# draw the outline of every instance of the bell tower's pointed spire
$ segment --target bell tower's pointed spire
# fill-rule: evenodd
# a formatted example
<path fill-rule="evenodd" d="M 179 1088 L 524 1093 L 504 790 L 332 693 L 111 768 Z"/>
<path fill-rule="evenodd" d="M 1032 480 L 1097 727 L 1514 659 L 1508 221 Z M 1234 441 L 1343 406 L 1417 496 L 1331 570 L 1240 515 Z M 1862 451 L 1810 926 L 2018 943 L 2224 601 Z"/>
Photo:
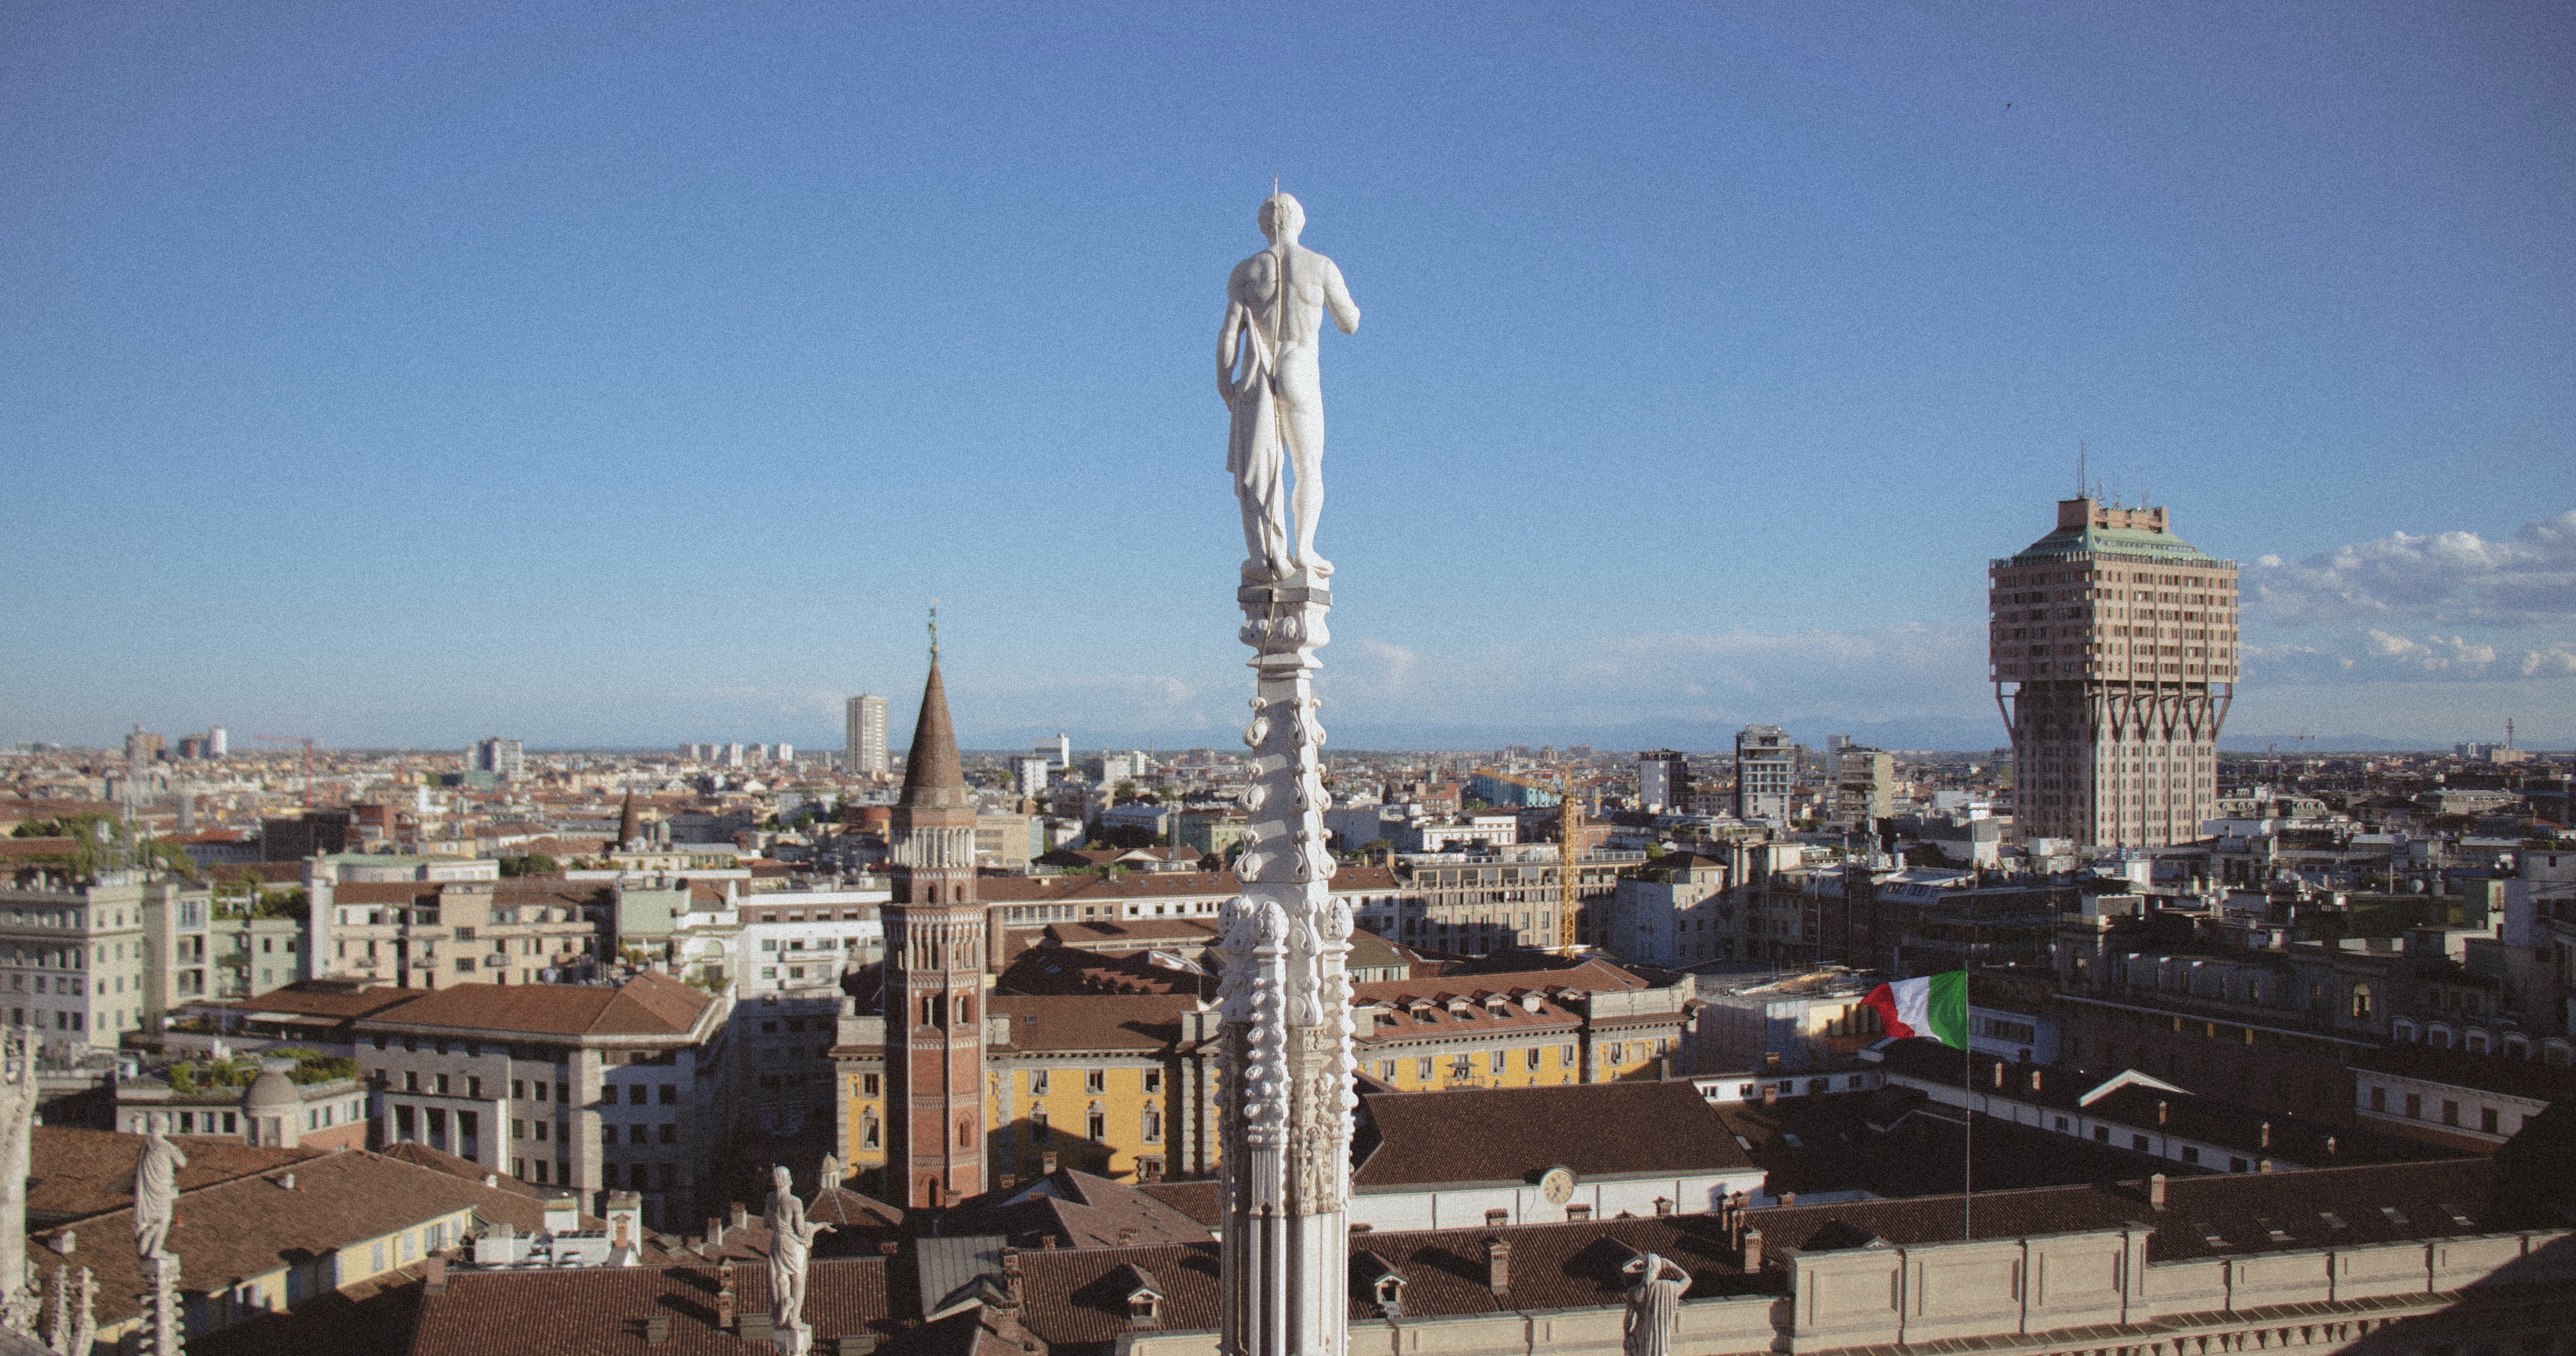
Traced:
<path fill-rule="evenodd" d="M 911 744 L 906 756 L 905 776 L 899 804 L 911 807 L 971 807 L 972 802 L 965 784 L 935 648 Z"/>

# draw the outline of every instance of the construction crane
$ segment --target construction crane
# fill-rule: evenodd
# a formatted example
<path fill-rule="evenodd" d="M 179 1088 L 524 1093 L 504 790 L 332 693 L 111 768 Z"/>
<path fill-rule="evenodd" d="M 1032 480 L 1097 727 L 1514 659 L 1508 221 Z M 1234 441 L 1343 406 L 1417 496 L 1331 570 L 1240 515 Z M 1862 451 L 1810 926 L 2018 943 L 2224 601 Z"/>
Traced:
<path fill-rule="evenodd" d="M 315 738 L 304 736 L 283 736 L 256 734 L 252 736 L 255 741 L 302 745 L 301 762 L 302 784 L 300 794 L 300 804 L 307 809 L 312 807 L 312 758 L 315 742 Z"/>
<path fill-rule="evenodd" d="M 1561 813 L 1560 818 L 1560 861 L 1558 885 L 1559 943 L 1564 953 L 1573 954 L 1579 946 L 1577 921 L 1580 904 L 1579 885 L 1579 866 L 1584 828 L 1584 816 L 1572 765 L 1560 764 Z"/>

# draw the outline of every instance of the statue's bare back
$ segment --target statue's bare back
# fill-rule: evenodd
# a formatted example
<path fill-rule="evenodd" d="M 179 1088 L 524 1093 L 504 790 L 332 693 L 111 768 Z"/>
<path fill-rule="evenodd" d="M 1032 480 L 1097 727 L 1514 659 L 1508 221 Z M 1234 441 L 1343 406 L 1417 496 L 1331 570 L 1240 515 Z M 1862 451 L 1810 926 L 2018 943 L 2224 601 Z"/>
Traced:
<path fill-rule="evenodd" d="M 1260 208 L 1259 225 L 1272 246 L 1240 262 L 1228 277 L 1226 314 L 1218 345 L 1219 389 L 1232 414 L 1227 468 L 1234 476 L 1248 548 L 1242 576 L 1251 581 L 1278 581 L 1299 574 L 1319 583 L 1333 568 L 1315 552 L 1314 538 L 1323 496 L 1321 470 L 1324 430 L 1317 343 L 1326 308 L 1344 334 L 1355 333 L 1361 315 L 1332 259 L 1297 243 L 1304 212 L 1292 196 L 1275 192 Z M 1295 529 L 1291 546 L 1283 472 L 1293 468 Z"/>

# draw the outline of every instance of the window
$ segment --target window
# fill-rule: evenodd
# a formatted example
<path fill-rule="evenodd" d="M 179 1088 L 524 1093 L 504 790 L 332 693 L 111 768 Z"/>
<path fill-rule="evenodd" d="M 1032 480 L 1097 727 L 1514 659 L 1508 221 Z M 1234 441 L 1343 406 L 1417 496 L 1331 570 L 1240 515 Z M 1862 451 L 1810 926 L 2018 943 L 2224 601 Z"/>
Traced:
<path fill-rule="evenodd" d="M 1429 1080 L 1434 1076 L 1433 1071 L 1434 1060 L 1428 1056 L 1416 1059 L 1416 1077 L 1421 1080 Z"/>
<path fill-rule="evenodd" d="M 2445 1099 L 2442 1104 L 2442 1122 L 2445 1126 L 2456 1127 L 2460 1124 L 2459 1103 L 2455 1100 Z"/>
<path fill-rule="evenodd" d="M 1049 1090 L 1049 1070 L 1038 1069 L 1030 1072 L 1029 1078 L 1031 1095 L 1036 1096 L 1048 1095 Z"/>
<path fill-rule="evenodd" d="M 2408 1118 L 2421 1119 L 2423 1115 L 2422 1102 L 2422 1095 L 2415 1093 L 2407 1093 L 2404 1099 L 2404 1113 Z"/>
<path fill-rule="evenodd" d="M 1053 1134 L 1046 1107 L 1042 1105 L 1033 1107 L 1030 1119 L 1033 1143 L 1042 1146 L 1052 1143 Z"/>
<path fill-rule="evenodd" d="M 1526 1070 L 1535 1071 L 1540 1068 L 1542 1054 L 1540 1046 L 1527 1047 L 1524 1053 L 1524 1059 Z"/>
<path fill-rule="evenodd" d="M 1391 1060 L 1385 1060 L 1378 1063 L 1378 1076 L 1381 1081 L 1392 1083 L 1397 1078 L 1397 1061 Z"/>
<path fill-rule="evenodd" d="M 523 1140 L 527 1138 L 527 1123 L 524 1119 L 514 1118 L 511 1122 L 511 1138 L 515 1140 Z"/>
<path fill-rule="evenodd" d="M 1106 1069 L 1087 1069 L 1084 1075 L 1084 1091 L 1089 1094 L 1105 1093 Z"/>
<path fill-rule="evenodd" d="M 629 1105 L 647 1105 L 650 1094 L 650 1090 L 646 1084 L 630 1084 L 627 1090 L 627 1100 Z M 609 1097 L 615 1097 L 613 1091 Z"/>
<path fill-rule="evenodd" d="M 660 1084 L 658 1088 L 658 1099 L 661 1105 L 676 1105 L 678 1101 L 676 1084 Z"/>
<path fill-rule="evenodd" d="M 1473 1077 L 1473 1063 L 1471 1055 L 1460 1054 L 1452 1057 L 1450 1075 L 1453 1079 L 1468 1079 Z"/>
<path fill-rule="evenodd" d="M 2499 1133 L 2500 1116 L 2498 1110 L 2492 1107 L 2486 1107 L 2480 1109 L 2480 1131 L 2491 1134 Z"/>
<path fill-rule="evenodd" d="M 1089 1106 L 1086 1116 L 1086 1136 L 1095 1142 L 1105 1140 L 1105 1113 L 1098 1103 L 1094 1103 Z"/>
<path fill-rule="evenodd" d="M 2374 1086 L 2369 1089 L 2369 1110 L 2384 1113 L 2387 1109 L 2387 1090 L 2383 1087 Z"/>
<path fill-rule="evenodd" d="M 2194 1146 L 2185 1146 L 2182 1150 L 2182 1161 L 2188 1164 L 2198 1164 L 2200 1160 L 2200 1150 Z"/>
<path fill-rule="evenodd" d="M 665 1144 L 677 1144 L 676 1123 L 672 1122 L 664 1122 L 659 1127 L 659 1142 Z"/>
<path fill-rule="evenodd" d="M 1506 1069 L 1507 1052 L 1501 1049 L 1496 1049 L 1489 1052 L 1489 1072 L 1495 1075 L 1501 1075 Z"/>
<path fill-rule="evenodd" d="M 880 1097 L 881 1093 L 881 1076 L 877 1074 L 864 1074 L 861 1079 L 861 1095 L 870 1098 Z M 1032 1075 L 1032 1092 L 1044 1092 L 1044 1075 L 1041 1071 Z"/>
<path fill-rule="evenodd" d="M 1162 1089 L 1162 1071 L 1158 1068 L 1148 1068 L 1142 1072 L 1142 1090 L 1148 1094 L 1159 1094 Z"/>
<path fill-rule="evenodd" d="M 1160 1143 L 1162 1138 L 1162 1116 L 1158 1106 L 1149 1103 L 1144 1110 L 1142 1121 L 1142 1138 L 1145 1143 Z"/>
<path fill-rule="evenodd" d="M 2132 1135 L 2132 1146 L 2135 1151 L 2142 1152 L 2149 1152 L 2151 1145 L 2150 1136 L 2141 1133 Z"/>

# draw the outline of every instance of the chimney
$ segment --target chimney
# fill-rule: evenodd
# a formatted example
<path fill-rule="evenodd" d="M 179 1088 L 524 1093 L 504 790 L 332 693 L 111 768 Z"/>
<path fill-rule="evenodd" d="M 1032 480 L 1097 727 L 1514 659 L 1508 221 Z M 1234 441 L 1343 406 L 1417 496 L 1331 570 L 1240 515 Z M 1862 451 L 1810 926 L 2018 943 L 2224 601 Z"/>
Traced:
<path fill-rule="evenodd" d="M 424 1293 L 443 1294 L 447 1289 L 446 1258 L 431 1256 L 424 1261 L 423 1277 Z"/>
<path fill-rule="evenodd" d="M 296 1189 L 294 1172 L 290 1171 L 285 1173 L 277 1180 L 277 1184 L 284 1190 L 292 1191 Z"/>
<path fill-rule="evenodd" d="M 1508 1299 L 1510 1294 L 1509 1273 L 1510 1244 L 1497 1237 L 1489 1237 L 1486 1241 L 1488 1264 L 1488 1285 L 1492 1293 L 1499 1298 Z"/>
<path fill-rule="evenodd" d="M 736 1324 L 738 1299 L 733 1282 L 733 1265 L 727 1260 L 719 1269 L 720 1287 L 715 1300 L 717 1326 L 722 1330 L 731 1330 Z"/>
<path fill-rule="evenodd" d="M 2335 1155 L 2337 1151 L 2337 1141 L 2335 1136 L 2329 1136 L 2325 1143 L 2327 1154 L 2331 1157 Z"/>
<path fill-rule="evenodd" d="M 1776 1106 L 1778 1098 L 1778 1089 L 1776 1083 L 1766 1082 L 1763 1086 L 1762 1104 L 1767 1108 Z"/>
<path fill-rule="evenodd" d="M 2169 1123 L 2169 1103 L 2160 1099 L 2157 1103 L 2157 1124 L 2162 1125 Z"/>
<path fill-rule="evenodd" d="M 748 1219 L 747 1207 L 742 1202 L 732 1202 L 728 1224 L 728 1229 L 741 1229 L 747 1227 Z"/>
<path fill-rule="evenodd" d="M 1742 1269 L 1747 1276 L 1757 1276 L 1762 1269 L 1764 1243 L 1762 1231 L 1758 1229 L 1750 1229 L 1745 1232 L 1741 1246 L 1742 1256 Z"/>
<path fill-rule="evenodd" d="M 1778 1194 L 1778 1203 L 1782 1208 L 1793 1207 L 1796 1203 L 1797 1195 L 1796 1191 L 1786 1191 Z"/>
<path fill-rule="evenodd" d="M 707 1220 L 706 1242 L 709 1247 L 718 1247 L 723 1244 L 726 1233 L 726 1222 L 721 1216 L 710 1216 Z"/>
<path fill-rule="evenodd" d="M 483 1179 L 483 1185 L 487 1188 L 498 1188 L 498 1178 L 497 1173 L 485 1173 Z"/>
<path fill-rule="evenodd" d="M 2264 1121 L 2260 1127 L 2260 1147 L 2268 1149 L 2271 1145 L 2272 1137 L 2272 1127 L 2270 1121 Z"/>
<path fill-rule="evenodd" d="M 1995 1089 L 2000 1090 L 2004 1087 L 2006 1075 L 2006 1068 L 2004 1062 L 1999 1059 L 1993 1067 L 1993 1081 Z"/>
<path fill-rule="evenodd" d="M 1657 1196 L 1654 1201 L 1654 1214 L 1659 1217 L 1672 1215 L 1674 1209 L 1674 1202 L 1669 1197 Z"/>
<path fill-rule="evenodd" d="M 74 1254 L 76 1247 L 76 1230 L 66 1229 L 56 1236 L 51 1246 L 58 1254 L 67 1257 Z"/>
<path fill-rule="evenodd" d="M 2274 1162 L 2269 1156 L 2258 1160 L 2258 1173 L 2270 1173 L 2274 1171 Z"/>
<path fill-rule="evenodd" d="M 2029 1076 L 2030 1090 L 2034 1093 L 2040 1092 L 2042 1087 L 2042 1071 L 2037 1068 L 2032 1068 Z"/>
<path fill-rule="evenodd" d="M 646 1319 L 645 1339 L 648 1345 L 664 1345 L 669 1343 L 671 1335 L 671 1320 L 669 1314 L 655 1314 Z"/>
<path fill-rule="evenodd" d="M 2148 1180 L 2149 1200 L 2152 1207 L 2160 1211 L 2166 1208 L 2168 1179 L 2166 1174 L 2158 1173 L 2150 1176 Z"/>
<path fill-rule="evenodd" d="M 1041 1153 L 1041 1162 L 1042 1174 L 1051 1175 L 1058 1171 L 1059 1163 L 1059 1156 L 1057 1151 L 1049 1150 Z"/>

